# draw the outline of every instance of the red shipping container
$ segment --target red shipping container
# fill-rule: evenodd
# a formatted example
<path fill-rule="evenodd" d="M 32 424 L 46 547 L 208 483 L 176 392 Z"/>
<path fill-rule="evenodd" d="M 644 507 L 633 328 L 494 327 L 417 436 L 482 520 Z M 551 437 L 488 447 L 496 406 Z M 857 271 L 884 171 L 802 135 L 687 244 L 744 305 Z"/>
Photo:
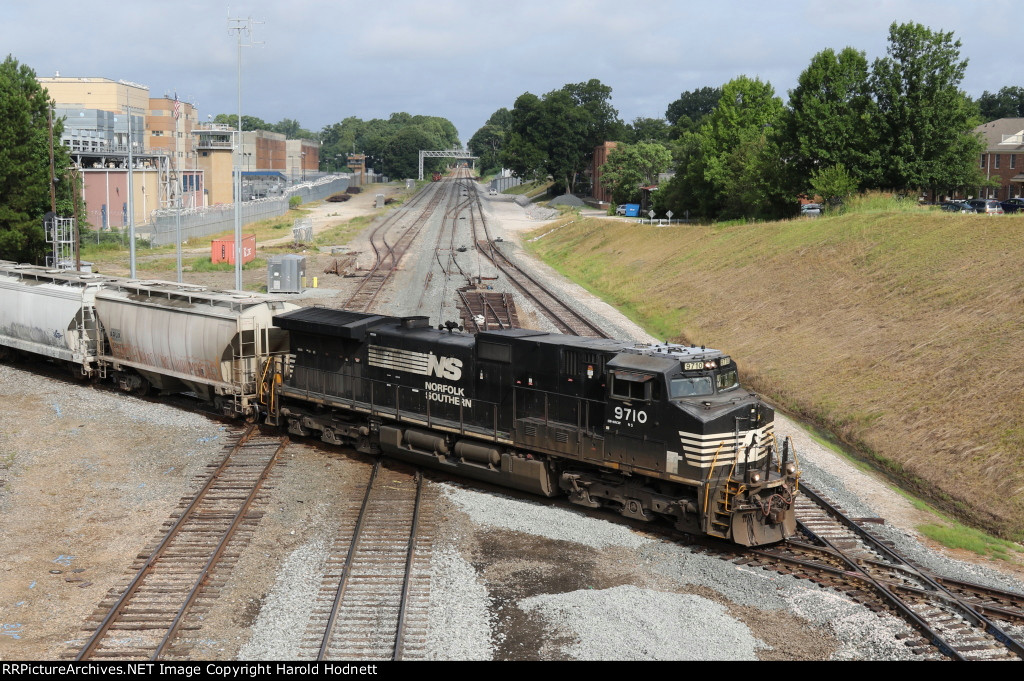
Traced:
<path fill-rule="evenodd" d="M 224 263 L 235 264 L 235 242 L 233 238 L 213 239 L 211 246 L 211 259 L 212 263 Z M 242 238 L 242 264 L 250 262 L 255 259 L 256 253 L 256 244 L 255 235 L 244 235 Z"/>

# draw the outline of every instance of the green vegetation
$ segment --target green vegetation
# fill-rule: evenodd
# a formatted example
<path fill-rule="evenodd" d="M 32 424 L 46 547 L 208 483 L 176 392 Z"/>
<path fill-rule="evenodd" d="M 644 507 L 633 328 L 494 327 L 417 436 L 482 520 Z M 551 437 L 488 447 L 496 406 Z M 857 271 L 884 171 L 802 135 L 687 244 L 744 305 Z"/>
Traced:
<path fill-rule="evenodd" d="M 377 213 L 372 215 L 356 217 L 322 232 L 315 237 L 314 241 L 314 245 L 319 246 L 328 246 L 346 244 L 357 234 L 371 223 L 380 213 Z"/>
<path fill-rule="evenodd" d="M 552 176 L 556 193 L 575 193 L 577 181 L 589 165 L 595 146 L 607 140 L 618 139 L 626 129 L 611 104 L 611 89 L 595 78 L 583 83 L 567 84 L 540 97 L 528 92 L 519 96 L 505 120 L 499 161 L 521 178 L 534 180 Z"/>
<path fill-rule="evenodd" d="M 1004 560 L 1009 560 L 1012 553 L 1024 553 L 1024 548 L 1016 544 L 990 536 L 972 528 L 954 522 L 947 525 L 929 524 L 918 526 L 918 530 L 928 538 L 950 548 L 967 550 L 981 555 Z"/>
<path fill-rule="evenodd" d="M 546 194 L 553 186 L 555 182 L 548 180 L 537 180 L 535 181 L 525 182 L 517 186 L 506 189 L 501 193 L 513 195 L 524 195 L 531 199 Z"/>
<path fill-rule="evenodd" d="M 453 124 L 445 118 L 396 112 L 387 119 L 375 119 L 364 121 L 356 117 L 349 117 L 340 122 L 325 127 L 320 136 L 323 142 L 321 153 L 321 163 L 324 168 L 344 162 L 349 154 L 357 150 L 366 155 L 366 167 L 371 168 L 392 178 L 408 178 L 417 177 L 420 150 L 438 150 L 461 148 L 457 130 Z M 449 159 L 432 158 L 424 160 L 424 172 L 429 174 L 435 170 L 442 170 Z"/>
<path fill-rule="evenodd" d="M 667 167 L 671 161 L 671 154 L 667 148 L 661 144 L 652 142 L 639 142 L 635 144 L 625 144 L 616 146 L 608 155 L 607 161 L 600 168 L 603 186 L 611 191 L 613 200 L 617 203 L 638 203 L 641 197 L 640 187 L 657 183 L 659 173 Z"/>
<path fill-rule="evenodd" d="M 235 270 L 235 265 L 227 262 L 217 263 L 213 263 L 211 257 L 203 257 L 190 260 L 189 265 L 192 272 L 231 272 Z M 243 264 L 242 269 L 247 270 L 265 269 L 267 266 L 267 260 L 257 257 L 250 261 Z"/>
<path fill-rule="evenodd" d="M 1024 301 L 1020 289 L 1019 264 L 1024 258 L 1024 216 L 952 215 L 878 193 L 848 199 L 842 213 L 818 218 L 744 224 L 689 225 L 669 228 L 582 218 L 543 228 L 544 238 L 527 244 L 543 259 L 629 315 L 658 338 L 716 346 L 737 359 L 746 385 L 799 416 L 808 419 L 958 520 L 1008 539 L 1024 539 L 1024 458 L 1019 447 L 1024 396 L 1009 377 L 1023 373 Z"/>
<path fill-rule="evenodd" d="M 52 103 L 46 90 L 40 86 L 32 69 L 9 56 L 0 65 L 0 186 L 0 258 L 22 262 L 41 262 L 47 250 L 43 226 L 43 215 L 50 210 L 49 129 L 49 111 Z M 58 214 L 66 217 L 74 214 L 70 193 L 71 182 L 58 182 Z M 54 168 L 67 169 L 70 164 L 67 148 L 59 144 L 54 147 Z M 59 139 L 64 124 L 59 120 L 54 122 L 54 136 Z M 66 180 L 65 171 L 60 170 L 60 180 Z"/>

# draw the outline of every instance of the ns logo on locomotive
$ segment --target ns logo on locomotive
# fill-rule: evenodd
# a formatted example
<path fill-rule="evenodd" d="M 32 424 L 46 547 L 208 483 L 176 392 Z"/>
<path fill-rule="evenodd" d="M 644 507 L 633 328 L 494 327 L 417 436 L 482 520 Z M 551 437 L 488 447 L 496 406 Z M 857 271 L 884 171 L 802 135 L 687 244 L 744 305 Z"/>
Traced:
<path fill-rule="evenodd" d="M 577 337 L 522 329 L 467 334 L 431 328 L 426 317 L 393 317 L 321 308 L 301 308 L 280 298 L 167 282 L 135 280 L 0 262 L 0 356 L 33 355 L 67 366 L 80 378 L 111 380 L 129 392 L 190 392 L 231 414 L 253 418 L 259 414 L 289 431 L 490 482 L 548 496 L 563 495 L 586 507 L 608 507 L 635 519 L 666 518 L 681 530 L 724 538 L 745 546 L 779 541 L 795 531 L 794 499 L 798 488 L 797 462 L 788 442 L 776 447 L 773 410 L 740 387 L 732 359 L 712 349 Z"/>

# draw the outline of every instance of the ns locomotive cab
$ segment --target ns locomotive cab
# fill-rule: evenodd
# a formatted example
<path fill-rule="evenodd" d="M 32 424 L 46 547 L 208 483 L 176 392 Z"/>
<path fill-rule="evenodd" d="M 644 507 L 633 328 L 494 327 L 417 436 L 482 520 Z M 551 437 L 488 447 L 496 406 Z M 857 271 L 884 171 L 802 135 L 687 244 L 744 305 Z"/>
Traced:
<path fill-rule="evenodd" d="M 391 456 L 465 476 L 549 496 L 564 494 L 579 505 L 612 508 L 629 517 L 645 520 L 663 516 L 685 531 L 721 537 L 746 546 L 777 542 L 795 531 L 794 498 L 799 477 L 789 447 L 775 448 L 772 409 L 739 386 L 734 362 L 717 350 L 676 345 L 643 345 L 625 341 L 576 337 L 522 329 L 465 334 L 430 328 L 426 317 L 398 318 L 319 308 L 305 308 L 275 316 L 275 325 L 290 333 L 291 355 L 273 359 L 261 387 L 270 423 L 286 423 L 291 432 Z"/>

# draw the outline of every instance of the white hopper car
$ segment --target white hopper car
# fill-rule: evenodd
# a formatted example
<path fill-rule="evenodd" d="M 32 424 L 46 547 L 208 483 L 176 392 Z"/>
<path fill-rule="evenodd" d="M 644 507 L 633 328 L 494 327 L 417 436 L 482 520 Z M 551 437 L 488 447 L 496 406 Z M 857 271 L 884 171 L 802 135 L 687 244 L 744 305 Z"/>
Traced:
<path fill-rule="evenodd" d="M 159 281 L 146 281 L 59 270 L 0 261 L 0 356 L 26 352 L 63 363 L 83 378 L 111 378 L 123 389 L 143 394 L 151 389 L 167 392 L 190 392 L 232 414 L 251 415 L 256 413 L 259 372 L 267 357 L 288 351 L 287 333 L 273 326 L 273 316 L 297 308 L 295 304 L 271 296 L 235 291 L 215 291 L 199 286 Z"/>

